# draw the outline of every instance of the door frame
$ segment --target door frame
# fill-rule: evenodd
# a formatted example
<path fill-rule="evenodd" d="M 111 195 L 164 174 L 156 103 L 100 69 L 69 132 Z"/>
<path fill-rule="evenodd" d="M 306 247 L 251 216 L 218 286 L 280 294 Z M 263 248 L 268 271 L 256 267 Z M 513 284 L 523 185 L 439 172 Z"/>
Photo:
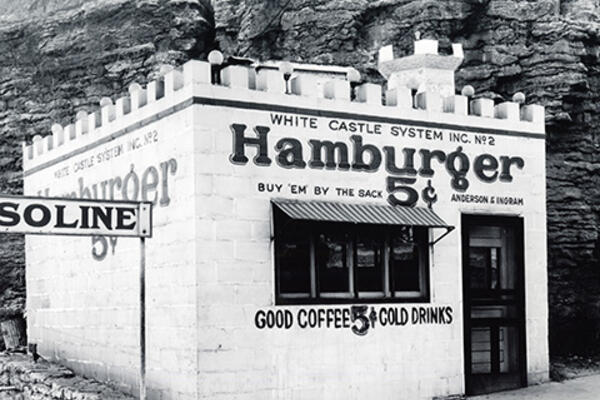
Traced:
<path fill-rule="evenodd" d="M 472 390 L 471 363 L 471 304 L 469 293 L 469 278 L 465 272 L 465 266 L 468 262 L 468 250 L 469 246 L 468 227 L 474 225 L 492 225 L 514 228 L 516 247 L 515 245 L 516 258 L 518 263 L 516 280 L 518 283 L 515 288 L 517 292 L 517 304 L 520 311 L 518 316 L 520 320 L 518 325 L 519 343 L 519 364 L 520 386 L 527 387 L 527 370 L 525 293 L 525 265 L 524 252 L 525 248 L 524 237 L 524 219 L 520 216 L 501 214 L 483 214 L 461 213 L 461 248 L 462 254 L 461 261 L 463 313 L 463 342 L 465 394 L 470 395 Z"/>

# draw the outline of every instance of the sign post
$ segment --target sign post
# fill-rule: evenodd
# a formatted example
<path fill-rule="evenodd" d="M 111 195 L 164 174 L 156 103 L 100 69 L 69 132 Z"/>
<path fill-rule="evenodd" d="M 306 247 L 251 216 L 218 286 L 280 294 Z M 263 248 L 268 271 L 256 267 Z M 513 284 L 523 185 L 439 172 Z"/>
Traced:
<path fill-rule="evenodd" d="M 146 347 L 145 326 L 146 328 L 145 319 L 145 259 L 146 261 L 145 252 L 145 237 L 140 237 L 140 274 L 139 278 L 140 292 L 139 291 L 140 299 L 140 320 L 139 325 L 140 331 L 140 335 L 139 339 L 140 343 L 140 383 L 139 387 L 140 395 L 140 400 L 146 400 Z"/>
<path fill-rule="evenodd" d="M 140 238 L 140 274 L 139 278 L 140 290 L 139 294 L 140 308 L 140 339 L 140 376 L 139 391 L 141 400 L 146 400 L 146 358 L 145 315 L 145 239 L 152 237 L 152 203 L 147 202 L 114 201 L 4 195 L 0 193 L 0 233 L 13 233 L 55 235 L 88 236 L 102 235 Z"/>

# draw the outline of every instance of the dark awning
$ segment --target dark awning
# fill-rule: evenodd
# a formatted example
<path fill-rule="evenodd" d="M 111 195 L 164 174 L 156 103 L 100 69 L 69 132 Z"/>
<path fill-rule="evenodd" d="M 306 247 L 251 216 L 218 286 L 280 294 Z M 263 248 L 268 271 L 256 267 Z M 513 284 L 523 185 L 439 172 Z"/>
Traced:
<path fill-rule="evenodd" d="M 304 220 L 338 222 L 362 224 L 374 224 L 420 226 L 426 227 L 454 229 L 447 224 L 432 210 L 427 208 L 395 206 L 384 204 L 354 204 L 339 202 L 307 200 L 272 199 L 272 203 L 289 217 L 296 220 Z"/>

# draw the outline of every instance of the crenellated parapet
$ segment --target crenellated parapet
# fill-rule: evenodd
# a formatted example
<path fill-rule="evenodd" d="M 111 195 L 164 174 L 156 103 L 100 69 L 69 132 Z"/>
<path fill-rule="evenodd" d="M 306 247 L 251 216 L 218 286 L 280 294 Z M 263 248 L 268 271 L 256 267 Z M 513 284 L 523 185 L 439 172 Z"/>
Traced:
<path fill-rule="evenodd" d="M 67 156 L 70 152 L 95 142 L 110 139 L 115 132 L 134 129 L 150 118 L 160 118 L 161 113 L 197 97 L 207 99 L 240 100 L 274 106 L 288 106 L 301 114 L 302 109 L 329 109 L 359 115 L 368 115 L 418 121 L 434 121 L 478 128 L 476 127 L 544 134 L 544 107 L 536 104 L 525 105 L 525 96 L 521 93 L 515 94 L 512 100 L 496 104 L 492 99 L 474 98 L 474 89 L 468 85 L 457 95 L 454 85 L 454 72 L 463 60 L 462 45 L 453 44 L 453 55 L 438 55 L 437 40 L 421 40 L 415 42 L 415 54 L 395 59 L 390 45 L 382 48 L 379 55 L 379 70 L 387 80 L 385 86 L 361 81 L 360 74 L 352 68 L 280 62 L 256 63 L 249 65 L 223 65 L 220 53 L 209 62 L 192 60 L 177 68 L 165 68 L 158 79 L 147 84 L 145 88 L 134 82 L 128 89 L 129 95 L 113 100 L 107 97 L 101 99 L 99 108 L 91 112 L 79 111 L 72 123 L 65 126 L 53 124 L 47 136 L 36 135 L 30 144 L 23 143 L 23 161 L 25 171 L 55 158 Z"/>

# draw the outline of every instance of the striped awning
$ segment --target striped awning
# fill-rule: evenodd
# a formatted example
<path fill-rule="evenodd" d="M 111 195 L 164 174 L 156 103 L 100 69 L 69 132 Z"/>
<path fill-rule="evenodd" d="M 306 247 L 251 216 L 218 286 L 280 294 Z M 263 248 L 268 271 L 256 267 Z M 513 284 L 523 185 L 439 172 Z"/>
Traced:
<path fill-rule="evenodd" d="M 420 226 L 439 228 L 454 229 L 447 224 L 432 210 L 427 208 L 395 206 L 384 204 L 354 204 L 339 202 L 308 200 L 272 199 L 272 203 L 289 217 L 296 220 L 339 222 L 362 224 L 374 224 Z"/>

